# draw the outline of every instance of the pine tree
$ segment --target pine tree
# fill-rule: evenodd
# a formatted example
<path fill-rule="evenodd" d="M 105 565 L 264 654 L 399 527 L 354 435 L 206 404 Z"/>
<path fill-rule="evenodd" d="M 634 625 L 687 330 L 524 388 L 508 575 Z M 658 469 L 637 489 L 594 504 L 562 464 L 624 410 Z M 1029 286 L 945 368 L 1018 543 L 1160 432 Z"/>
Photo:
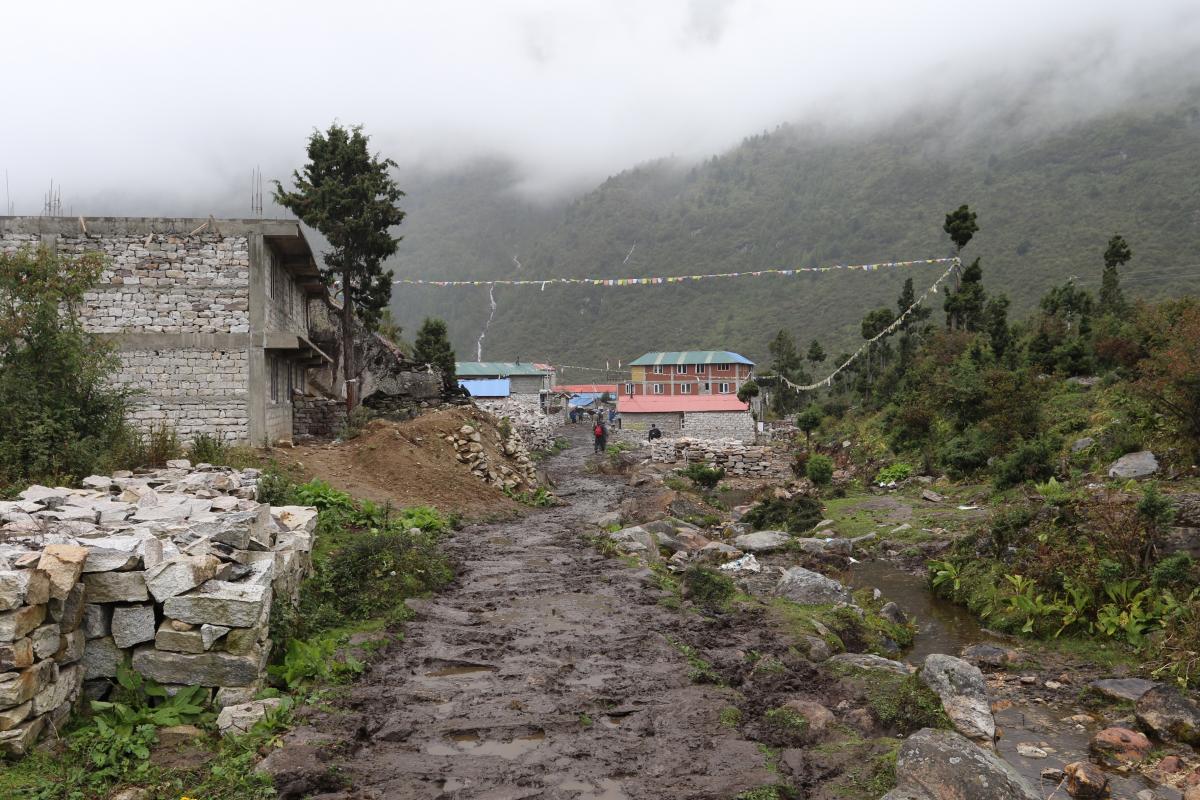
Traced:
<path fill-rule="evenodd" d="M 356 315 L 370 331 L 391 298 L 392 272 L 383 270 L 382 261 L 396 252 L 400 239 L 389 232 L 403 221 L 405 213 L 396 206 L 403 193 L 388 172 L 397 163 L 368 153 L 368 138 L 357 125 L 348 130 L 335 123 L 324 133 L 313 131 L 307 146 L 308 161 L 302 172 L 293 171 L 294 191 L 285 191 L 279 181 L 275 182 L 274 201 L 294 213 L 301 221 L 320 232 L 330 244 L 321 273 L 326 285 L 340 281 L 343 308 L 341 318 L 343 373 L 346 381 L 356 380 L 359 374 L 354 337 L 354 322 Z M 348 392 L 348 401 L 357 401 L 352 392 Z"/>
<path fill-rule="evenodd" d="M 1132 251 L 1121 235 L 1115 235 L 1110 238 L 1103 256 L 1105 265 L 1102 275 L 1102 282 L 1099 297 L 1099 306 L 1101 313 L 1119 314 L 1127 308 L 1120 285 L 1119 268 L 1132 259 Z"/>
<path fill-rule="evenodd" d="M 811 341 L 807 354 L 807 359 L 814 367 L 826 360 L 827 356 L 818 340 L 815 339 Z"/>
<path fill-rule="evenodd" d="M 417 363 L 433 365 L 441 371 L 444 390 L 449 394 L 457 388 L 456 357 L 450 343 L 445 322 L 439 319 L 426 318 L 417 334 L 414 347 L 414 359 Z"/>

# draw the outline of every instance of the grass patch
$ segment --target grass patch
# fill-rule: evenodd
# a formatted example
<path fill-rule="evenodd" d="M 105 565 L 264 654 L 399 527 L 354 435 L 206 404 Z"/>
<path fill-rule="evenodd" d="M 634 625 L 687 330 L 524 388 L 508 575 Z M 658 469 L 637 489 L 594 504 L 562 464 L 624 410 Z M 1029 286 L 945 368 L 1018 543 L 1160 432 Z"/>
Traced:
<path fill-rule="evenodd" d="M 861 681 L 865 686 L 868 706 L 879 723 L 905 736 L 924 727 L 949 729 L 951 724 L 937 695 L 922 684 L 916 674 L 902 675 L 881 669 L 871 670 L 844 664 L 831 664 L 826 667 L 834 673 Z"/>
<path fill-rule="evenodd" d="M 736 728 L 741 725 L 743 717 L 741 710 L 733 706 L 729 706 L 722 709 L 718 718 L 719 724 L 728 728 Z"/>
<path fill-rule="evenodd" d="M 689 667 L 688 677 L 692 682 L 706 684 L 723 685 L 723 681 L 711 664 L 702 658 L 694 648 L 679 640 L 672 637 L 667 637 L 667 641 L 687 660 Z"/>
<path fill-rule="evenodd" d="M 692 565 L 682 573 L 682 581 L 690 600 L 707 611 L 714 613 L 727 611 L 737 591 L 735 583 L 731 577 L 698 565 Z"/>

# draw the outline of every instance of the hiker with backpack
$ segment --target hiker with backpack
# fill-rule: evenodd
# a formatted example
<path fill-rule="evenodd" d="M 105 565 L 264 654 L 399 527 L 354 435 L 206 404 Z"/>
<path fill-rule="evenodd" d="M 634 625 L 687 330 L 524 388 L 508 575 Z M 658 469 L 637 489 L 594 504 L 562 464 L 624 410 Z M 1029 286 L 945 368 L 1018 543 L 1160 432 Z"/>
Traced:
<path fill-rule="evenodd" d="M 603 422 L 602 418 L 598 418 L 593 429 L 594 439 L 594 453 L 601 453 L 606 450 L 607 442 L 607 430 Z"/>

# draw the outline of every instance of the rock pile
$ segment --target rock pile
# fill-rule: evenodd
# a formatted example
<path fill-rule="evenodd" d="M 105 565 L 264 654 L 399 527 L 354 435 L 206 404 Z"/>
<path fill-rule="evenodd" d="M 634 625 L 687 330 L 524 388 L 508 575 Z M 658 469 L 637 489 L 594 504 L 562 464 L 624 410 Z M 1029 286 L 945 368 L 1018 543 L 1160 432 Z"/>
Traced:
<path fill-rule="evenodd" d="M 483 444 L 484 432 L 469 424 L 461 427 L 457 432 L 446 435 L 445 439 L 455 447 L 458 460 L 467 465 L 475 475 L 488 484 L 512 491 L 524 492 L 536 489 L 538 483 L 535 469 L 524 442 L 514 428 L 505 439 L 499 430 L 492 435 L 492 443 L 503 455 L 511 459 L 511 465 L 503 460 L 490 458 Z"/>
<path fill-rule="evenodd" d="M 490 413 L 499 420 L 507 418 L 512 426 L 521 436 L 526 447 L 531 451 L 549 450 L 554 446 L 558 428 L 564 423 L 560 414 L 546 414 L 541 408 L 537 397 L 526 400 L 515 398 L 508 398 L 500 400 L 476 400 L 477 407 Z"/>
<path fill-rule="evenodd" d="M 88 477 L 82 490 L 31 486 L 15 501 L 0 504 L 0 752 L 21 756 L 49 728 L 57 729 L 80 697 L 102 698 L 122 662 L 161 684 L 217 687 L 219 702 L 234 703 L 249 699 L 261 682 L 271 644 L 267 636 L 273 597 L 293 598 L 309 566 L 318 511 L 307 507 L 273 507 L 255 501 L 258 470 L 233 471 L 177 460 L 162 470 Z"/>
<path fill-rule="evenodd" d="M 789 474 L 787 465 L 769 447 L 750 445 L 734 439 L 704 440 L 684 437 L 676 439 L 658 439 L 648 445 L 651 461 L 662 463 L 689 463 L 704 462 L 716 467 L 723 467 L 729 475 L 756 477 L 785 477 Z"/>

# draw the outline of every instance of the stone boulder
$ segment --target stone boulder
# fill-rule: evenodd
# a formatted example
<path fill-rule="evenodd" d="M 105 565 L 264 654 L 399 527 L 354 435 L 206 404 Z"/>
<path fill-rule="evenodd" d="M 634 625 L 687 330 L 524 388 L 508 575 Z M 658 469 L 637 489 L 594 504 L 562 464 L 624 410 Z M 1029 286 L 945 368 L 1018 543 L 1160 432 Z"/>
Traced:
<path fill-rule="evenodd" d="M 1066 787 L 1068 794 L 1072 797 L 1086 800 L 1105 797 L 1108 782 L 1108 778 L 1100 768 L 1086 761 L 1069 763 L 1063 768 L 1067 782 Z"/>
<path fill-rule="evenodd" d="M 1019 661 L 1021 657 L 1020 653 L 1014 649 L 988 644 L 976 644 L 964 648 L 961 653 L 962 658 L 978 665 L 997 669 L 1001 669 Z"/>
<path fill-rule="evenodd" d="M 219 732 L 224 736 L 248 733 L 255 724 L 265 718 L 269 711 L 279 708 L 283 701 L 279 698 L 268 698 L 261 700 L 256 700 L 242 704 L 225 706 L 220 712 L 217 718 L 216 723 Z"/>
<path fill-rule="evenodd" d="M 995 738 L 995 724 L 987 694 L 986 684 L 979 668 L 961 659 L 946 654 L 931 654 L 926 658 L 920 673 L 920 680 L 939 696 L 947 714 L 958 731 L 972 740 L 990 742 Z"/>
<path fill-rule="evenodd" d="M 1200 745 L 1200 706 L 1173 686 L 1160 685 L 1146 691 L 1136 702 L 1135 713 L 1139 724 L 1162 741 L 1176 741 L 1194 745 Z"/>
<path fill-rule="evenodd" d="M 1011 766 L 989 751 L 983 749 L 955 732 L 925 728 L 912 735 L 899 748 L 896 765 L 896 788 L 884 796 L 883 800 L 1042 800 L 1042 796 Z"/>
<path fill-rule="evenodd" d="M 1117 701 L 1136 702 L 1148 691 L 1160 685 L 1159 683 L 1140 678 L 1124 678 L 1120 679 L 1107 679 L 1094 681 L 1089 684 L 1090 689 L 1107 698 Z"/>
<path fill-rule="evenodd" d="M 44 548 L 37 567 L 49 575 L 50 593 L 52 598 L 63 600 L 78 581 L 83 570 L 83 566 L 88 556 L 88 548 L 64 544 L 52 544 Z"/>
<path fill-rule="evenodd" d="M 1160 467 L 1153 453 L 1149 451 L 1141 451 L 1122 456 L 1108 468 L 1108 477 L 1128 479 L 1147 477 L 1157 472 Z"/>
<path fill-rule="evenodd" d="M 828 662 L 832 664 L 843 664 L 857 669 L 868 670 L 883 670 L 906 676 L 910 674 L 909 669 L 902 663 L 873 654 L 859 653 L 841 653 L 828 658 Z"/>
<path fill-rule="evenodd" d="M 1089 752 L 1099 763 L 1114 767 L 1139 763 L 1146 759 L 1153 746 L 1144 734 L 1125 728 L 1111 727 L 1095 733 L 1089 744 Z"/>
<path fill-rule="evenodd" d="M 220 563 L 216 557 L 210 555 L 196 556 L 186 556 L 182 555 L 162 562 L 146 570 L 144 576 L 147 588 L 157 601 L 161 603 L 167 599 L 187 592 L 200 586 L 215 576 Z"/>
<path fill-rule="evenodd" d="M 774 594 L 800 604 L 852 603 L 851 592 L 837 581 L 815 572 L 797 566 L 784 571 L 774 590 Z"/>
<path fill-rule="evenodd" d="M 767 553 L 782 549 L 792 541 L 792 535 L 782 531 L 764 530 L 751 533 L 742 534 L 734 538 L 733 546 L 745 552 L 758 553 Z"/>

